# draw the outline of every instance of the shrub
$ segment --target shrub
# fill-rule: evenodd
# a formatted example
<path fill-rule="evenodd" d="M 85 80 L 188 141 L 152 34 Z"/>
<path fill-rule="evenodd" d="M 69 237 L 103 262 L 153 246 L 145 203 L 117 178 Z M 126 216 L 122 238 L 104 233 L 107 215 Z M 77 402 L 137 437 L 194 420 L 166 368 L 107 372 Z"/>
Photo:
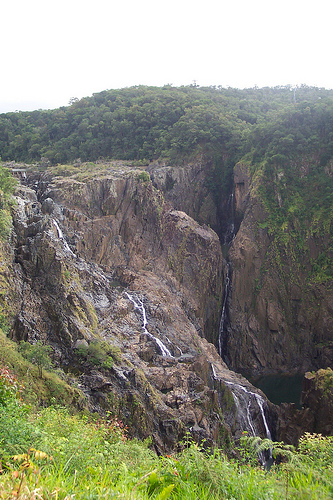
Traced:
<path fill-rule="evenodd" d="M 37 365 L 39 373 L 41 379 L 43 375 L 43 367 L 47 369 L 52 368 L 52 363 L 48 355 L 52 352 L 51 346 L 43 345 L 41 341 L 38 341 L 34 344 L 30 344 L 29 342 L 21 341 L 19 349 L 23 357 L 24 357 L 32 363 Z"/>
<path fill-rule="evenodd" d="M 107 369 L 112 367 L 115 361 L 120 361 L 120 350 L 104 341 L 96 339 L 89 344 L 89 346 L 81 346 L 76 349 L 76 353 L 85 361 L 96 366 L 102 367 Z"/>
<path fill-rule="evenodd" d="M 10 373 L 8 367 L 0 367 L 0 405 L 5 406 L 11 401 L 19 397 L 20 392 L 20 388 L 17 380 L 14 375 Z"/>
<path fill-rule="evenodd" d="M 148 172 L 144 171 L 143 171 L 138 175 L 138 179 L 143 182 L 146 183 L 144 182 L 149 182 L 151 180 L 150 175 Z"/>

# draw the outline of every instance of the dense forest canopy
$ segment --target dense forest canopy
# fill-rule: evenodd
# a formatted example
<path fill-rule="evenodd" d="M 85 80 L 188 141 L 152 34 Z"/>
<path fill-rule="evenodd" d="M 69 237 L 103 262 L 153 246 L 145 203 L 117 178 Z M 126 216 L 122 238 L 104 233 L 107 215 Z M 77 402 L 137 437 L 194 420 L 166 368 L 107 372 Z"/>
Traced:
<path fill-rule="evenodd" d="M 0 115 L 0 154 L 3 161 L 40 162 L 43 157 L 43 164 L 53 164 L 73 162 L 78 159 L 93 162 L 99 159 L 117 159 L 147 162 L 161 157 L 172 163 L 186 162 L 200 155 L 211 164 L 211 174 L 207 181 L 214 194 L 229 190 L 231 184 L 233 165 L 250 152 L 253 165 L 260 165 L 264 160 L 267 173 L 271 172 L 274 165 L 281 167 L 290 163 L 283 181 L 287 182 L 289 173 L 293 177 L 292 165 L 297 156 L 306 154 L 316 158 L 313 168 L 323 170 L 333 155 L 333 90 L 304 86 L 294 88 L 289 86 L 243 89 L 189 86 L 177 87 L 167 85 L 161 88 L 140 86 L 116 90 L 107 90 L 79 100 L 74 98 L 69 106 L 51 110 L 38 110 L 31 112 L 13 112 Z M 330 202 L 326 175 L 324 179 L 324 189 Z"/>
<path fill-rule="evenodd" d="M 244 140 L 253 130 L 252 141 L 259 139 L 266 127 L 274 127 L 275 122 L 282 124 L 280 113 L 297 113 L 305 118 L 308 107 L 330 115 L 333 91 L 303 86 L 294 90 L 291 86 L 271 88 L 257 88 L 241 90 L 232 88 L 187 86 L 175 87 L 168 85 L 161 88 L 141 86 L 116 90 L 107 90 L 82 99 L 71 99 L 71 105 L 52 110 L 39 110 L 31 112 L 13 112 L 0 115 L 0 150 L 2 159 L 37 163 L 43 156 L 53 164 L 71 162 L 79 157 L 83 161 L 94 161 L 101 158 L 136 160 L 148 160 L 164 157 L 173 160 L 195 153 L 201 152 L 218 161 L 223 157 L 235 161 L 244 151 Z M 282 135 L 288 131 L 281 128 Z"/>

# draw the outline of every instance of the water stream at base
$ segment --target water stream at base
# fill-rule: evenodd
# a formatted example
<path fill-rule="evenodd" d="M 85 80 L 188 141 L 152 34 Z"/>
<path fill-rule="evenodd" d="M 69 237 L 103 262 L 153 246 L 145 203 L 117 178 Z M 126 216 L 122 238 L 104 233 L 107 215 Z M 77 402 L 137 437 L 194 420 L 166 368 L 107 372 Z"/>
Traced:
<path fill-rule="evenodd" d="M 151 334 L 147 329 L 148 322 L 145 308 L 141 299 L 137 298 L 138 302 L 138 304 L 136 301 L 132 295 L 131 295 L 127 292 L 125 292 L 125 294 L 129 300 L 134 304 L 135 309 L 139 310 L 142 316 L 143 320 L 142 328 L 145 334 L 149 336 L 152 340 L 153 339 L 158 346 L 161 352 L 162 356 L 164 356 L 173 357 L 171 353 L 163 343 L 161 340 Z"/>
<path fill-rule="evenodd" d="M 246 387 L 239 384 L 221 379 L 223 383 L 230 387 L 235 404 L 238 420 L 241 426 L 242 430 L 247 432 L 254 437 L 258 435 L 255 424 L 251 414 L 251 408 L 254 409 L 255 404 L 259 410 L 265 430 L 267 439 L 271 440 L 271 434 L 265 413 L 265 399 L 260 395 L 247 389 Z M 269 456 L 267 461 L 264 452 L 258 454 L 261 463 L 265 466 L 272 461 L 272 448 L 268 449 Z M 214 380 L 220 380 L 220 377 L 218 377 L 213 363 L 211 363 L 212 373 Z"/>

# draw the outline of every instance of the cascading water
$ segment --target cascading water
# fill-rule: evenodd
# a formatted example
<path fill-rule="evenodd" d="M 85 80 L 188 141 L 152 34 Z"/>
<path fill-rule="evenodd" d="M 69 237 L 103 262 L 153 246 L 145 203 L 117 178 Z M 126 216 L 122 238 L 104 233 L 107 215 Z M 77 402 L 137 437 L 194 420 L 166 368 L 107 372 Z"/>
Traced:
<path fill-rule="evenodd" d="M 141 299 L 137 298 L 138 302 L 138 304 L 136 301 L 132 295 L 131 295 L 127 292 L 125 292 L 125 294 L 129 300 L 133 303 L 134 307 L 139 310 L 142 316 L 143 321 L 142 328 L 145 334 L 149 336 L 152 340 L 153 339 L 158 346 L 161 352 L 162 356 L 164 356 L 173 357 L 171 353 L 163 343 L 161 340 L 151 334 L 147 329 L 148 322 L 145 308 Z"/>
<path fill-rule="evenodd" d="M 254 413 L 256 405 L 259 410 L 265 430 L 267 438 L 271 440 L 271 434 L 266 417 L 264 408 L 265 404 L 265 401 L 262 396 L 254 392 L 250 391 L 244 386 L 228 381 L 224 382 L 230 387 L 236 406 L 238 419 L 243 429 L 250 433 L 253 437 L 258 435 L 254 421 L 252 417 L 251 408 Z M 263 452 L 258 455 L 263 466 L 267 463 Z M 269 451 L 269 460 L 272 460 L 272 448 Z"/>
<path fill-rule="evenodd" d="M 227 211 L 229 215 L 229 218 L 228 218 L 226 230 L 223 235 L 223 243 L 224 245 L 228 245 L 231 243 L 235 236 L 235 210 L 234 206 L 235 202 L 234 197 L 234 192 L 232 192 L 229 197 L 228 200 L 227 207 Z"/>
<path fill-rule="evenodd" d="M 228 311 L 228 300 L 231 283 L 230 274 L 230 265 L 231 264 L 227 263 L 227 268 L 224 286 L 222 308 L 220 321 L 218 335 L 218 351 L 222 359 L 227 362 L 226 355 L 227 333 Z"/>
<path fill-rule="evenodd" d="M 63 241 L 65 250 L 75 257 L 75 255 L 70 248 L 65 238 L 59 225 L 55 219 L 52 219 L 53 224 L 55 227 L 57 231 L 58 238 L 62 241 Z"/>
<path fill-rule="evenodd" d="M 228 364 L 227 353 L 227 349 L 228 333 L 227 329 L 228 323 L 228 300 L 231 287 L 231 264 L 227 261 L 227 266 L 224 284 L 222 307 L 218 333 L 218 351 L 223 360 Z M 228 217 L 226 228 L 222 236 L 221 241 L 222 253 L 227 260 L 227 255 L 231 243 L 235 236 L 235 200 L 234 193 L 233 191 L 229 196 L 226 209 Z"/>
<path fill-rule="evenodd" d="M 271 434 L 265 414 L 265 400 L 260 394 L 250 391 L 244 386 L 230 381 L 226 381 L 220 378 L 217 374 L 213 363 L 211 363 L 211 368 L 214 381 L 215 380 L 221 380 L 226 385 L 230 387 L 237 411 L 237 419 L 242 430 L 250 433 L 254 437 L 258 435 L 255 423 L 252 417 L 252 413 L 256 413 L 256 410 L 259 410 L 264 428 L 266 433 L 266 437 L 271 440 Z M 270 450 L 269 458 L 272 458 L 272 450 Z M 264 464 L 265 461 L 263 454 L 261 458 Z"/>

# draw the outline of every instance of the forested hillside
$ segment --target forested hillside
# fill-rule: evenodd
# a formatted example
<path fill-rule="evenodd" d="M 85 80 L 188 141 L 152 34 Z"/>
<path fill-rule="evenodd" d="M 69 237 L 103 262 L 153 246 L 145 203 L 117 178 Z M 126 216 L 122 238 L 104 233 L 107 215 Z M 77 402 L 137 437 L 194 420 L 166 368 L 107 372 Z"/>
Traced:
<path fill-rule="evenodd" d="M 116 90 L 107 90 L 82 99 L 71 99 L 71 105 L 57 109 L 0 114 L 0 153 L 3 161 L 41 162 L 53 164 L 80 161 L 95 161 L 101 158 L 148 161 L 159 158 L 165 158 L 170 162 L 187 162 L 190 157 L 200 154 L 212 163 L 210 185 L 225 189 L 230 183 L 233 166 L 245 153 L 254 149 L 253 163 L 268 155 L 270 163 L 282 163 L 300 153 L 310 153 L 315 149 L 320 158 L 320 165 L 325 166 L 332 154 L 332 105 L 333 91 L 304 86 L 297 88 L 287 87 L 243 89 L 189 86 L 176 88 L 169 85 L 161 88 L 141 86 Z"/>
<path fill-rule="evenodd" d="M 217 163 L 226 156 L 234 161 L 244 150 L 248 133 L 260 125 L 259 129 L 252 137 L 252 142 L 259 139 L 268 124 L 277 122 L 281 125 L 280 113 L 297 111 L 301 116 L 310 105 L 328 114 L 333 91 L 303 86 L 296 89 L 288 87 L 240 89 L 190 86 L 178 87 L 166 86 L 162 88 L 140 86 L 131 88 L 104 91 L 82 99 L 71 99 L 72 104 L 55 110 L 9 113 L 0 115 L 0 149 L 3 160 L 35 162 L 45 156 L 52 164 L 69 162 L 79 158 L 83 161 L 94 161 L 101 157 L 136 160 L 145 160 L 167 157 L 175 160 L 181 156 L 201 152 L 213 158 Z M 280 126 L 278 135 L 274 136 L 275 140 L 289 134 L 289 130 Z M 284 149 L 290 145 L 290 140 L 286 139 Z"/>

